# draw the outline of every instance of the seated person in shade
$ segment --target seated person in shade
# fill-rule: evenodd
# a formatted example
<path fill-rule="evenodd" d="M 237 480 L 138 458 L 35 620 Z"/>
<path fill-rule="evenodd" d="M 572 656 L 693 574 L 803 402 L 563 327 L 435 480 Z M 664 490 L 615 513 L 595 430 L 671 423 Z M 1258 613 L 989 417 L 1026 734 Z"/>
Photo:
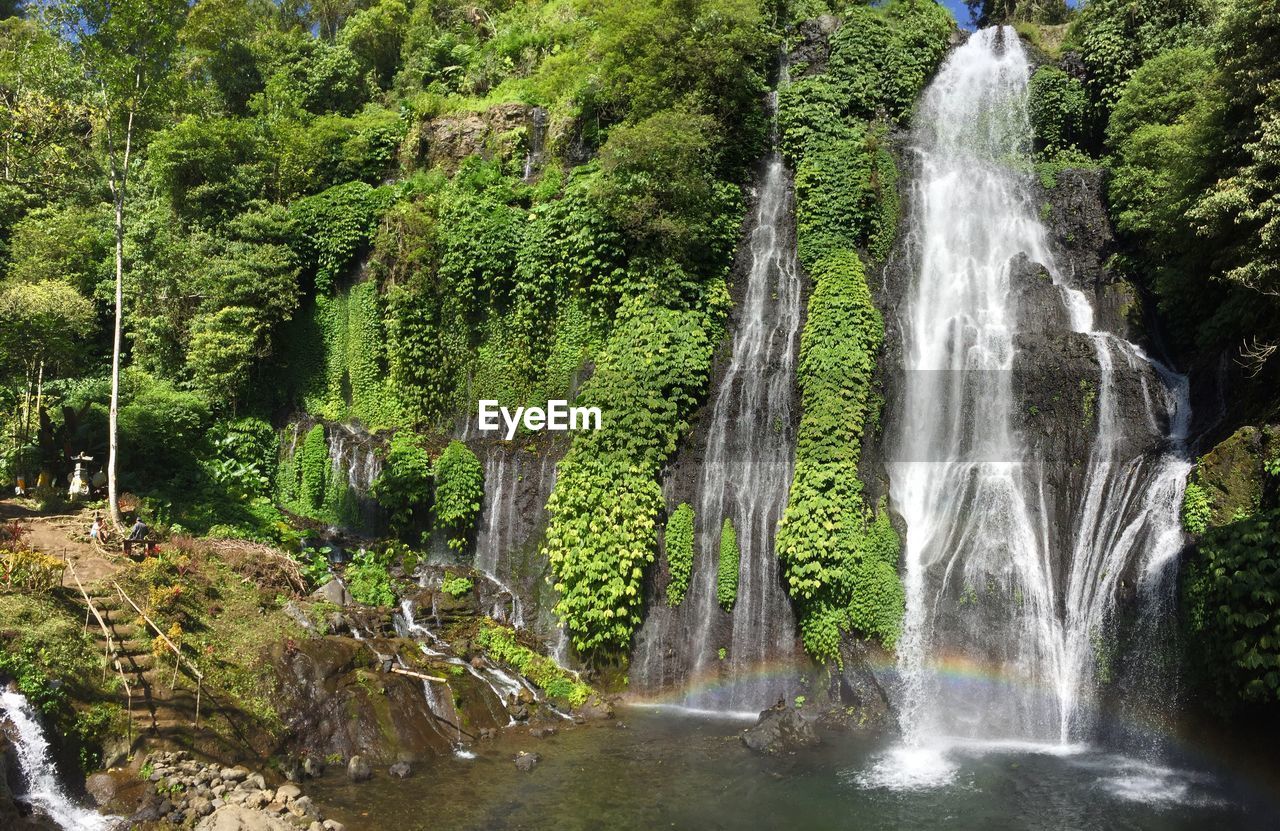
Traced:
<path fill-rule="evenodd" d="M 149 529 L 139 516 L 135 521 L 127 538 L 131 542 L 140 542 L 145 540 Z"/>

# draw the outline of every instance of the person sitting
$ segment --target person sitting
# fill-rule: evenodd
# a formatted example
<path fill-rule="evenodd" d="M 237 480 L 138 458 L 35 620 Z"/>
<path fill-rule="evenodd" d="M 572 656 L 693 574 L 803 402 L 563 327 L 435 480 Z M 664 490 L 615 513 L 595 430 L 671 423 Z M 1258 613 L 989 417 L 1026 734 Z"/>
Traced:
<path fill-rule="evenodd" d="M 130 531 L 128 539 L 135 542 L 144 541 L 148 533 L 148 528 L 139 516 L 136 520 Z"/>
<path fill-rule="evenodd" d="M 129 533 L 125 540 L 125 552 L 126 556 L 131 556 L 135 543 L 145 543 L 149 529 L 139 516 L 131 528 Z"/>

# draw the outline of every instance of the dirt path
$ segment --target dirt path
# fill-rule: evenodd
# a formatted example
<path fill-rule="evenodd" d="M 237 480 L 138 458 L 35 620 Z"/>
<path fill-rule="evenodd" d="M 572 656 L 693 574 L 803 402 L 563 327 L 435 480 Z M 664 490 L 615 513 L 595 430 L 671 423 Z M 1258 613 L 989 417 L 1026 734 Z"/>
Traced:
<path fill-rule="evenodd" d="M 70 559 L 80 578 L 86 585 L 112 576 L 120 569 L 124 561 L 119 554 L 108 554 L 94 547 L 88 540 L 88 530 L 92 522 L 92 510 L 87 508 L 72 508 L 46 513 L 40 512 L 11 498 L 0 500 L 0 522 L 19 521 L 27 530 L 27 542 L 35 549 L 51 556 Z M 66 579 L 69 583 L 72 577 L 68 574 Z"/>

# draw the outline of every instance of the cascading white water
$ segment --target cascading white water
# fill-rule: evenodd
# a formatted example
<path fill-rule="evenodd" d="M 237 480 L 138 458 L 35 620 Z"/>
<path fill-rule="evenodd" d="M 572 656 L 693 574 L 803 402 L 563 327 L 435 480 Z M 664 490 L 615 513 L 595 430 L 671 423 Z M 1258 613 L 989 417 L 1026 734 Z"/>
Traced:
<path fill-rule="evenodd" d="M 1185 380 L 1154 362 L 1137 347 L 1112 333 L 1094 330 L 1093 310 L 1086 294 L 1062 277 L 1032 199 L 1026 95 L 1029 65 L 1014 30 L 1008 27 L 978 31 L 951 54 L 919 104 L 913 143 L 918 159 L 908 244 L 915 277 L 899 315 L 904 369 L 901 397 L 889 418 L 896 447 L 889 468 L 893 505 L 907 523 L 905 551 L 907 612 L 899 647 L 904 734 L 909 747 L 950 739 L 1065 743 L 1089 739 L 1097 639 L 1105 637 L 1121 579 L 1135 572 L 1141 581 L 1161 579 L 1182 541 L 1178 512 L 1187 469 L 1183 446 L 1189 413 Z M 1052 323 L 1022 319 L 1012 267 L 1019 253 L 1046 267 L 1057 290 L 1060 337 L 1092 346 L 1096 381 L 1081 379 L 1094 431 L 1082 480 L 1066 458 L 1048 458 L 1019 426 L 1018 372 L 1042 378 L 1055 370 L 1052 354 L 1019 352 L 1018 338 L 1026 332 L 1042 337 Z M 983 685 L 953 683 L 946 672 L 958 665 Z M 1122 388 L 1143 391 L 1121 403 Z"/>
<path fill-rule="evenodd" d="M 551 590 L 541 578 L 545 563 L 535 565 L 531 559 L 535 552 L 534 541 L 546 522 L 545 506 L 555 482 L 557 456 L 551 452 L 533 453 L 496 443 L 485 454 L 484 493 L 473 565 L 503 589 L 489 615 L 520 628 L 527 627 L 537 632 L 552 649 L 557 659 L 563 663 L 567 658 L 568 637 L 553 613 L 554 601 L 543 596 Z M 527 599 L 533 610 L 528 619 L 525 613 Z"/>
<path fill-rule="evenodd" d="M 687 706 L 747 709 L 771 705 L 786 689 L 786 679 L 759 677 L 762 665 L 791 661 L 795 654 L 794 617 L 779 576 L 773 541 L 787 498 L 794 462 L 793 412 L 795 405 L 793 385 L 800 321 L 801 286 L 793 235 L 790 178 L 780 153 L 775 150 L 767 161 L 747 242 L 751 256 L 745 295 L 736 311 L 730 362 L 713 395 L 709 432 L 697 486 L 695 563 L 683 619 L 660 606 L 652 610 L 639 639 L 637 669 L 632 678 L 643 688 L 654 690 L 706 674 L 712 667 L 727 669 L 728 681 L 712 693 L 698 691 L 687 698 Z M 739 585 L 728 639 L 716 627 L 722 616 L 715 594 L 722 523 L 726 517 L 734 523 L 739 547 Z M 776 112 L 777 92 L 771 94 L 770 113 Z M 725 648 L 727 666 L 721 663 L 719 649 Z"/>
<path fill-rule="evenodd" d="M 19 800 L 27 803 L 68 831 L 105 831 L 119 824 L 120 818 L 103 815 L 78 805 L 69 798 L 59 781 L 57 771 L 49 752 L 49 744 L 35 712 L 22 694 L 12 690 L 2 690 L 0 694 L 0 721 L 7 720 L 13 727 L 13 742 L 26 786 L 25 792 L 15 794 Z"/>

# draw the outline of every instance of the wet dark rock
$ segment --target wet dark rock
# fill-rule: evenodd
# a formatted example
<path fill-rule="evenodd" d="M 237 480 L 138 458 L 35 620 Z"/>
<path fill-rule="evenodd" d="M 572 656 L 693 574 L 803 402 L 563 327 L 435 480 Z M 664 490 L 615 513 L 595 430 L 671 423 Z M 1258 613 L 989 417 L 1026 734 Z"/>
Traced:
<path fill-rule="evenodd" d="M 517 769 L 523 772 L 529 772 L 540 762 L 541 758 L 540 754 L 521 751 L 516 755 L 514 762 Z"/>
<path fill-rule="evenodd" d="M 600 720 L 613 719 L 615 715 L 614 707 L 609 701 L 597 695 L 593 695 L 579 707 L 575 711 L 575 715 L 586 720 Z"/>
<path fill-rule="evenodd" d="M 410 763 L 401 761 L 391 765 L 389 769 L 389 774 L 393 777 L 401 779 L 407 779 L 412 773 L 412 767 Z"/>
<path fill-rule="evenodd" d="M 830 15 L 823 15 L 817 18 L 803 21 L 796 26 L 796 33 L 798 42 L 788 55 L 788 63 L 793 68 L 793 77 L 803 77 L 825 72 L 830 52 L 829 38 L 839 27 L 839 19 Z"/>
<path fill-rule="evenodd" d="M 770 755 L 778 755 L 818 744 L 820 740 L 812 720 L 800 709 L 790 707 L 781 702 L 773 707 L 762 712 L 756 724 L 741 733 L 742 743 L 755 752 Z"/>
<path fill-rule="evenodd" d="M 840 645 L 842 666 L 833 669 L 826 699 L 815 702 L 819 710 L 818 722 L 825 728 L 876 732 L 897 729 L 897 720 L 888 691 L 888 679 L 882 677 L 874 667 L 893 664 L 892 656 L 876 643 L 846 635 Z"/>
<path fill-rule="evenodd" d="M 1021 328 L 1041 328 L 1056 330 L 1070 329 L 1070 318 L 1064 302 L 1062 289 L 1055 285 L 1051 275 L 1044 265 L 1033 261 L 1024 254 L 1018 254 L 1010 263 L 1009 282 Z"/>
<path fill-rule="evenodd" d="M 282 771 L 286 779 L 290 782 L 301 782 L 306 775 L 303 766 L 302 760 L 296 757 L 290 757 L 283 766 Z"/>
<path fill-rule="evenodd" d="M 347 775 L 350 780 L 357 782 L 366 781 L 372 778 L 373 772 L 371 764 L 362 756 L 358 755 L 351 757 L 347 764 Z"/>

